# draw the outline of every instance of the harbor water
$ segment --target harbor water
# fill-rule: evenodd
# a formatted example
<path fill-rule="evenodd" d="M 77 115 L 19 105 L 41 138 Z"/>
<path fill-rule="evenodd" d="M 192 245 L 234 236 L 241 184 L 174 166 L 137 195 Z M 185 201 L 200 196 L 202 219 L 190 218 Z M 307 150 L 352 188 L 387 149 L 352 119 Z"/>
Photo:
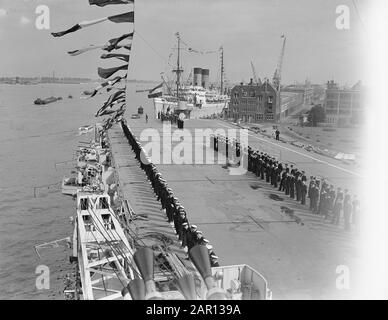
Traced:
<path fill-rule="evenodd" d="M 61 181 L 64 175 L 68 175 L 75 165 L 74 158 L 80 142 L 89 140 L 88 135 L 79 135 L 78 127 L 92 124 L 101 119 L 94 117 L 95 112 L 101 107 L 107 96 L 106 94 L 98 95 L 91 99 L 80 99 L 82 91 L 93 89 L 97 84 L 90 83 L 78 85 L 72 84 L 0 85 L 0 178 L 0 299 L 63 299 L 63 279 L 66 273 L 73 272 L 69 262 L 69 250 L 64 246 L 40 250 L 41 259 L 35 254 L 34 246 L 46 242 L 71 236 L 73 231 L 69 218 L 75 214 L 75 202 L 72 198 L 61 194 Z M 147 100 L 146 93 L 135 93 L 136 89 L 148 88 L 147 84 L 127 83 L 127 116 L 136 113 L 139 105 L 152 104 L 152 100 Z M 40 266 L 47 266 L 49 271 L 48 289 L 38 289 L 36 284 Z M 51 96 L 62 96 L 62 100 L 45 105 L 33 105 L 35 98 L 45 98 Z"/>

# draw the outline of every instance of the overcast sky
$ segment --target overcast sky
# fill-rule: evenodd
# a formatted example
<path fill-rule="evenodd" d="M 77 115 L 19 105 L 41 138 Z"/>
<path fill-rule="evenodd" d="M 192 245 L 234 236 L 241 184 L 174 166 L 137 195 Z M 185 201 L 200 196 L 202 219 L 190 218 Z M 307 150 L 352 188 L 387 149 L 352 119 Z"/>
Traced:
<path fill-rule="evenodd" d="M 347 0 L 142 0 L 137 0 L 135 7 L 135 36 L 131 54 L 129 79 L 159 79 L 161 71 L 168 72 L 171 68 L 166 64 L 176 42 L 175 32 L 180 31 L 184 43 L 196 50 L 211 51 L 223 46 L 225 51 L 225 71 L 227 79 L 235 82 L 248 81 L 252 76 L 250 64 L 252 59 L 259 77 L 272 77 L 280 54 L 281 36 L 284 32 L 287 38 L 282 77 L 284 83 L 291 83 L 309 78 L 313 83 L 323 83 L 331 78 L 343 84 L 352 84 L 362 79 L 362 59 L 361 44 L 362 26 L 352 1 Z M 57 38 L 51 37 L 50 32 L 64 30 L 83 20 L 90 20 L 132 10 L 133 5 L 114 5 L 101 8 L 89 5 L 88 0 L 0 0 L 0 76 L 36 76 L 51 75 L 54 69 L 57 76 L 75 76 L 97 78 L 97 66 L 117 66 L 121 64 L 118 60 L 100 61 L 101 51 L 89 52 L 76 57 L 68 56 L 66 52 L 92 44 L 104 44 L 107 40 L 132 30 L 132 24 L 106 22 Z M 194 66 L 210 68 L 210 78 L 214 81 L 220 76 L 219 57 L 217 53 L 201 55 L 183 51 L 182 57 L 185 80 Z M 37 30 L 35 26 L 35 7 L 44 3 L 50 7 L 50 30 Z M 350 30 L 340 30 L 336 28 L 336 6 L 345 4 L 350 8 Z M 355 0 L 361 19 L 365 19 L 366 0 Z M 176 63 L 173 57 L 170 63 Z"/>

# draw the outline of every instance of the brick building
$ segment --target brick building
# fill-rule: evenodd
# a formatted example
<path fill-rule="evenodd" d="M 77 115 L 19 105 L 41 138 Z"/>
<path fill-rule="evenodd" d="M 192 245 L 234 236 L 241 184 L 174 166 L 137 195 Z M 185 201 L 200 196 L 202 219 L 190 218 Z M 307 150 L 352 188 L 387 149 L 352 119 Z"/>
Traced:
<path fill-rule="evenodd" d="M 240 119 L 245 122 L 277 122 L 278 106 L 278 92 L 268 81 L 261 84 L 253 84 L 252 79 L 249 84 L 243 84 L 237 85 L 231 89 L 230 102 L 229 104 L 228 117 L 234 119 L 234 121 L 238 121 Z"/>
<path fill-rule="evenodd" d="M 306 96 L 306 90 L 292 87 L 288 90 L 282 88 L 280 93 L 276 90 L 272 84 L 268 82 L 261 84 L 253 84 L 252 81 L 248 84 L 241 84 L 232 88 L 230 98 L 228 117 L 233 119 L 236 123 L 239 119 L 244 122 L 254 123 L 263 122 L 277 122 L 282 121 L 291 114 L 298 111 L 307 101 L 310 102 L 312 98 L 312 91 L 307 91 L 308 96 Z"/>

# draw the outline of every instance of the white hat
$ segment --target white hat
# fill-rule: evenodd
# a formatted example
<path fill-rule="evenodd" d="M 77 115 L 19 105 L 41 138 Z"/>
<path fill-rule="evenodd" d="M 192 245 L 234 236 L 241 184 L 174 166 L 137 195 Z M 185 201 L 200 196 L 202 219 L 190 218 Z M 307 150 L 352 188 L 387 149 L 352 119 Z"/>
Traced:
<path fill-rule="evenodd" d="M 207 249 L 211 250 L 213 247 L 212 245 L 208 244 L 206 244 Z"/>
<path fill-rule="evenodd" d="M 208 242 L 209 244 L 209 240 L 205 239 L 202 240 L 202 241 L 207 244 Z"/>
<path fill-rule="evenodd" d="M 214 259 L 218 259 L 218 256 L 214 255 L 216 254 L 211 254 L 211 257 Z"/>
<path fill-rule="evenodd" d="M 191 228 L 197 229 L 197 226 L 195 225 L 191 225 Z"/>

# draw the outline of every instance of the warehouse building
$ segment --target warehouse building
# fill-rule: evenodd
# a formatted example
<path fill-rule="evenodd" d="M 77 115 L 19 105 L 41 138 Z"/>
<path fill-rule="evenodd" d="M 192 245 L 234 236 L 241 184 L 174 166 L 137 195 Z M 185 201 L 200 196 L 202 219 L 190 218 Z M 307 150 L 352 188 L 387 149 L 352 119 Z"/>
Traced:
<path fill-rule="evenodd" d="M 350 88 L 341 88 L 332 80 L 327 82 L 327 85 L 325 95 L 324 107 L 326 115 L 326 123 L 340 126 L 360 123 L 363 117 L 364 107 L 365 91 L 360 81 Z"/>

